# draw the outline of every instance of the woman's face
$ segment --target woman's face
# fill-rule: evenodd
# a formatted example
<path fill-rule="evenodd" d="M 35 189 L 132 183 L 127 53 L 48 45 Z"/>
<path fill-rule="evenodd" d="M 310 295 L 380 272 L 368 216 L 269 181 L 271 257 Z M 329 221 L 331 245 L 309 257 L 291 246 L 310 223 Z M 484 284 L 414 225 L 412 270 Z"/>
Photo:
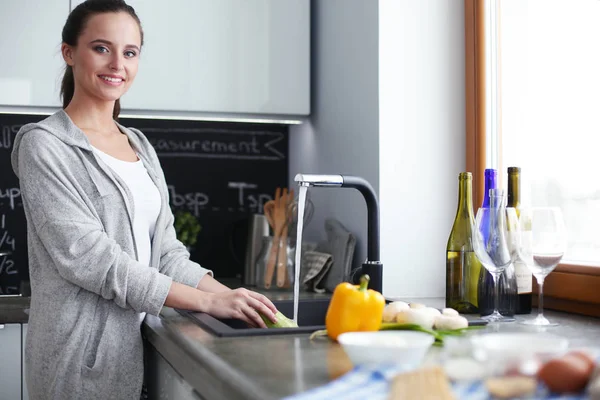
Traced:
<path fill-rule="evenodd" d="M 112 101 L 119 99 L 130 87 L 137 73 L 139 57 L 141 46 L 141 33 L 137 22 L 128 13 L 121 12 L 117 13 L 103 13 L 92 16 L 88 21 L 83 31 L 78 39 L 77 46 L 73 47 L 63 44 L 62 49 L 63 57 L 67 63 L 73 67 L 76 91 L 99 100 Z"/>

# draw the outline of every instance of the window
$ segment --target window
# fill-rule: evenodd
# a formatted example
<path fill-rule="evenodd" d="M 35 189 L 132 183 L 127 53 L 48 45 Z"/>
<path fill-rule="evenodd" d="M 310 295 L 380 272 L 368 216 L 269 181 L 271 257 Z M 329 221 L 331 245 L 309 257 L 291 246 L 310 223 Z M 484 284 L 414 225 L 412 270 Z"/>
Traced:
<path fill-rule="evenodd" d="M 570 263 L 600 265 L 600 142 L 600 51 L 600 0 L 514 0 L 501 2 L 497 8 L 498 44 L 497 70 L 499 77 L 491 93 L 496 95 L 496 116 L 490 119 L 491 124 L 497 121 L 501 131 L 501 144 L 497 147 L 502 167 L 514 165 L 522 167 L 524 200 L 534 205 L 547 205 L 558 206 L 562 209 L 568 231 L 568 246 L 563 261 Z M 494 143 L 491 139 L 488 148 Z"/>
<path fill-rule="evenodd" d="M 600 176 L 600 125 L 600 53 L 596 49 L 600 44 L 600 0 L 465 0 L 465 31 L 467 130 L 467 167 L 477 177 L 483 177 L 483 168 L 496 168 L 505 183 L 507 166 L 520 166 L 522 170 L 522 197 L 525 203 L 533 205 L 554 205 L 562 208 L 568 231 L 568 248 L 562 263 L 545 281 L 545 307 L 600 316 L 600 265 Z M 479 204 L 483 193 L 482 180 L 474 180 L 475 204 Z"/>

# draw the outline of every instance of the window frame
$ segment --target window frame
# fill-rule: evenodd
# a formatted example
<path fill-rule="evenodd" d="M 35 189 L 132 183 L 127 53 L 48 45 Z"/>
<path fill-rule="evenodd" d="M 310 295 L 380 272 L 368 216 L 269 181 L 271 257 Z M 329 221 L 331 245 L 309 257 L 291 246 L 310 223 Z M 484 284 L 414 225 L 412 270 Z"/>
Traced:
<path fill-rule="evenodd" d="M 486 86 L 485 27 L 484 19 L 485 15 L 485 7 L 484 0 L 464 0 L 465 24 L 465 96 L 466 108 L 465 113 L 466 121 L 466 170 L 473 173 L 473 186 L 472 191 L 474 204 L 481 204 L 483 199 L 483 180 L 486 157 Z"/>
<path fill-rule="evenodd" d="M 483 180 L 486 163 L 486 74 L 486 25 L 485 0 L 464 0 L 465 32 L 465 74 L 466 170 L 473 172 L 473 204 L 481 204 L 483 197 Z M 600 266 L 562 263 L 544 279 L 544 309 L 550 309 L 600 317 Z M 538 286 L 533 276 L 533 304 L 537 305 Z M 497 123 L 498 144 L 502 141 L 501 123 Z M 502 169 L 502 154 L 499 154 L 498 168 Z M 501 46 L 498 45 L 497 61 L 501 59 Z M 498 100 L 498 116 L 502 115 Z M 503 78 L 498 72 L 498 82 Z M 500 2 L 493 2 L 497 8 Z M 501 29 L 499 22 L 495 29 Z M 496 93 L 499 99 L 502 93 Z"/>

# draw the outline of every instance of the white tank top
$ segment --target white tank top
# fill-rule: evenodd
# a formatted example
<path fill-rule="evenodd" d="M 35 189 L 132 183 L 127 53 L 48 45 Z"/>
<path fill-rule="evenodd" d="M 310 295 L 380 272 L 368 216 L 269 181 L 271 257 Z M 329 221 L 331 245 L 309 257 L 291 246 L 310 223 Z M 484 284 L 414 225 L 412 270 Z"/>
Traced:
<path fill-rule="evenodd" d="M 123 161 L 109 155 L 92 146 L 94 151 L 126 184 L 133 197 L 134 203 L 134 210 L 133 227 L 134 239 L 138 253 L 138 261 L 146 266 L 150 266 L 151 246 L 151 241 L 153 237 L 156 221 L 160 212 L 161 204 L 160 192 L 149 176 L 141 160 L 134 162 Z"/>

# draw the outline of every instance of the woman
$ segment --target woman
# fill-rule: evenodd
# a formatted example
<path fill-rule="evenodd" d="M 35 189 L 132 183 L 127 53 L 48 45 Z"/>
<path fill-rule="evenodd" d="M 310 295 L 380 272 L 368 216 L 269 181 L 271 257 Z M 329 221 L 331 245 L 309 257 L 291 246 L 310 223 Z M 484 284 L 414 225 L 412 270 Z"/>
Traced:
<path fill-rule="evenodd" d="M 88 0 L 75 8 L 68 17 L 62 33 L 62 55 L 67 65 L 62 85 L 63 109 L 39 123 L 23 126 L 16 137 L 12 158 L 13 169 L 19 178 L 28 228 L 28 249 L 32 294 L 26 353 L 27 383 L 31 399 L 139 399 L 143 380 L 143 350 L 140 326 L 145 313 L 158 314 L 163 305 L 209 313 L 220 318 L 239 318 L 254 326 L 266 327 L 259 313 L 274 321 L 276 308 L 265 296 L 243 289 L 231 290 L 213 279 L 212 273 L 189 260 L 189 254 L 176 237 L 168 201 L 167 186 L 155 151 L 140 131 L 119 125 L 115 120 L 119 113 L 119 99 L 130 87 L 136 76 L 143 35 L 140 22 L 133 9 L 121 0 Z M 166 72 L 157 79 L 169 79 Z"/>

